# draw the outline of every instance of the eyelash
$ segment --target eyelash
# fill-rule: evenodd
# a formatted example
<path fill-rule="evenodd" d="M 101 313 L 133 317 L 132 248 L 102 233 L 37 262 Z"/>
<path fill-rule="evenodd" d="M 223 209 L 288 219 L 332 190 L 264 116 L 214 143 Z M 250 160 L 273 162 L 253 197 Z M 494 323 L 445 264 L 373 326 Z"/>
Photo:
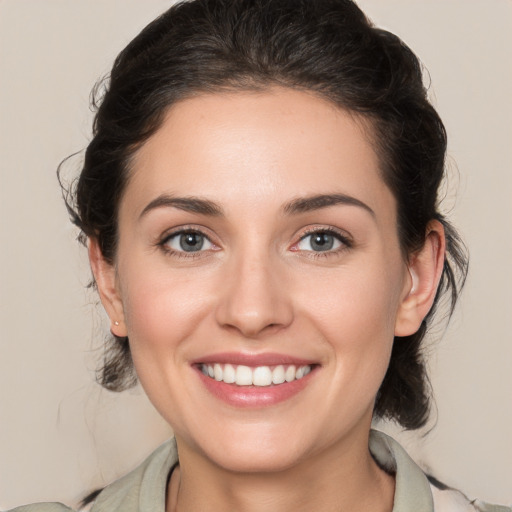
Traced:
<path fill-rule="evenodd" d="M 333 250 L 321 251 L 304 251 L 307 255 L 307 257 L 315 259 L 334 257 L 352 248 L 354 244 L 351 238 L 347 235 L 331 227 L 328 228 L 318 227 L 308 229 L 303 233 L 298 242 L 293 245 L 296 246 L 308 237 L 317 234 L 324 234 L 332 236 L 341 243 L 341 247 Z"/>
<path fill-rule="evenodd" d="M 199 229 L 190 227 L 184 227 L 170 233 L 165 234 L 162 238 L 156 245 L 160 247 L 167 255 L 177 258 L 195 259 L 200 257 L 204 257 L 206 251 L 202 250 L 196 251 L 180 251 L 173 249 L 167 245 L 171 239 L 187 234 L 196 234 L 202 236 L 207 241 L 214 246 L 216 245 L 211 240 L 209 236 Z"/>
<path fill-rule="evenodd" d="M 294 243 L 291 249 L 294 252 L 300 252 L 300 249 L 292 249 L 308 237 L 317 234 L 325 234 L 333 237 L 343 245 L 335 250 L 318 251 L 301 251 L 307 253 L 307 257 L 316 259 L 335 256 L 352 248 L 354 244 L 350 237 L 332 228 L 315 227 L 308 229 L 303 233 L 298 241 Z M 172 257 L 179 258 L 194 259 L 205 256 L 205 250 L 193 251 L 179 251 L 171 248 L 167 245 L 171 239 L 187 234 L 196 234 L 201 236 L 213 246 L 216 247 L 209 236 L 201 230 L 193 227 L 184 227 L 170 233 L 165 234 L 162 238 L 156 245 L 160 247 L 165 253 Z"/>

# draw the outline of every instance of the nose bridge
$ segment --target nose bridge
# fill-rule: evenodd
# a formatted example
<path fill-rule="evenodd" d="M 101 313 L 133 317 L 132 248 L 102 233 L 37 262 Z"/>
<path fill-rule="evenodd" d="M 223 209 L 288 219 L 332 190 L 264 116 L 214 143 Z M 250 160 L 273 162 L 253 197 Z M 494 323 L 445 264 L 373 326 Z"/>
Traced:
<path fill-rule="evenodd" d="M 291 300 L 287 295 L 283 280 L 283 273 L 277 256 L 272 254 L 268 248 L 260 247 L 249 247 L 233 253 L 227 266 L 225 281 L 222 285 L 221 297 L 217 311 L 217 320 L 221 325 L 235 328 L 247 337 L 255 337 L 270 327 L 276 329 L 284 327 L 290 323 L 293 316 Z"/>

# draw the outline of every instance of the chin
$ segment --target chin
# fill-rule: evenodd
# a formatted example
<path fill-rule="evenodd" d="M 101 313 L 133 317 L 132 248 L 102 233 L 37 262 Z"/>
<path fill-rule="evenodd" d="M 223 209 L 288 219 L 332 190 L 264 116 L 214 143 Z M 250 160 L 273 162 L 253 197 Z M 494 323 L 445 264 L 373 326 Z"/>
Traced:
<path fill-rule="evenodd" d="M 229 452 L 223 451 L 216 453 L 212 453 L 210 457 L 216 464 L 225 470 L 236 473 L 275 473 L 286 470 L 298 464 L 302 458 L 299 453 L 289 449 L 283 450 L 283 446 L 275 446 L 271 448 L 267 446 L 261 447 L 253 446 L 248 448 L 240 447 L 240 449 L 234 449 Z"/>
<path fill-rule="evenodd" d="M 296 465 L 307 456 L 308 449 L 303 435 L 295 435 L 288 429 L 278 426 L 270 429 L 268 425 L 256 424 L 249 427 L 246 425 L 238 430 L 231 429 L 225 434 L 213 440 L 211 434 L 200 449 L 207 458 L 217 465 L 228 471 L 243 473 L 268 472 L 280 472 Z"/>

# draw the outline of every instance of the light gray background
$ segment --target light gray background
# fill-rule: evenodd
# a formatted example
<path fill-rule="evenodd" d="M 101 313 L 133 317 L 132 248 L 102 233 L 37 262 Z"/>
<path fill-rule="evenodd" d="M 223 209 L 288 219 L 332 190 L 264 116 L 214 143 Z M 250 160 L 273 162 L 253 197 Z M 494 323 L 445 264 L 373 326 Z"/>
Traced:
<path fill-rule="evenodd" d="M 114 56 L 144 25 L 169 6 L 169 0 L 0 0 L 0 326 L 0 508 L 38 500 L 60 500 L 73 505 L 82 494 L 125 473 L 171 433 L 138 389 L 119 395 L 103 392 L 91 381 L 105 325 L 94 294 L 85 290 L 89 275 L 85 252 L 74 242 L 75 232 L 67 220 L 54 173 L 60 159 L 85 147 L 90 135 L 89 91 L 97 78 L 108 71 Z M 447 126 L 452 180 L 446 202 L 471 249 L 471 271 L 463 301 L 442 341 L 431 347 L 431 370 L 438 408 L 428 436 L 396 434 L 418 461 L 441 479 L 464 490 L 471 497 L 512 504 L 512 335 L 512 239 L 510 225 L 512 217 L 512 100 L 512 1 L 504 0 L 360 0 L 361 5 L 376 23 L 397 33 L 419 54 L 432 76 L 432 98 Z M 79 156 L 66 165 L 70 175 L 79 166 Z"/>

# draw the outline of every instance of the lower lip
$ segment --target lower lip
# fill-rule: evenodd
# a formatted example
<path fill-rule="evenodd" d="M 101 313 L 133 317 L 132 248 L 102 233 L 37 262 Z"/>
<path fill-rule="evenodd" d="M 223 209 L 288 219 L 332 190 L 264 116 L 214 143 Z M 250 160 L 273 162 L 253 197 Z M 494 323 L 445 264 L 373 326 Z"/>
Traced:
<path fill-rule="evenodd" d="M 221 400 L 230 405 L 241 408 L 255 408 L 271 406 L 285 401 L 296 395 L 307 386 L 314 374 L 316 374 L 317 367 L 313 367 L 312 371 L 308 374 L 300 379 L 278 385 L 264 386 L 239 386 L 218 381 L 205 375 L 197 368 L 197 372 L 199 377 L 209 392 Z"/>

